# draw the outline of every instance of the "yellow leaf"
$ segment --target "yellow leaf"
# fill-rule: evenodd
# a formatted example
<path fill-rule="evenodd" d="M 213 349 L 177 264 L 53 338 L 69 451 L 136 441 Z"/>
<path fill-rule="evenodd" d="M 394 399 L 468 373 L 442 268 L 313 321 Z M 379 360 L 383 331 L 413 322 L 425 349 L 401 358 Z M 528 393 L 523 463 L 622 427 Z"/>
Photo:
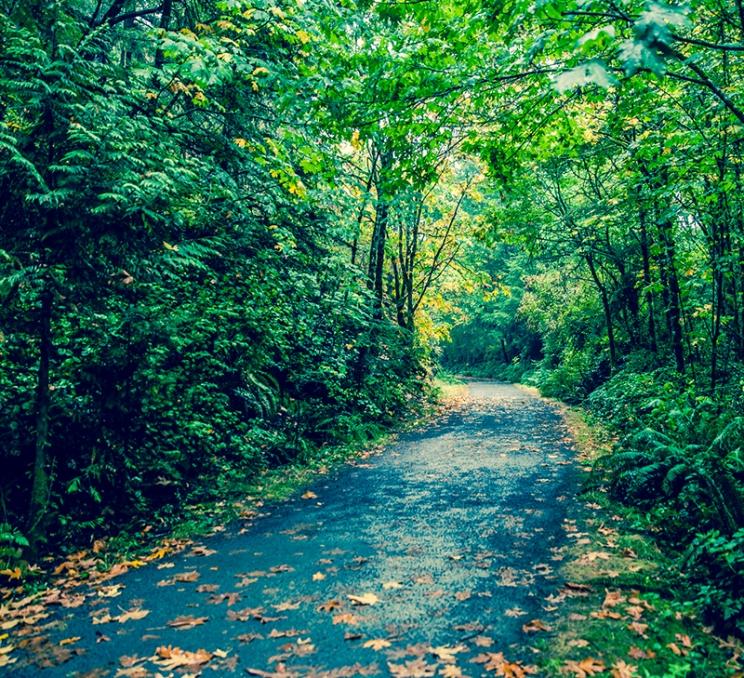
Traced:
<path fill-rule="evenodd" d="M 134 609 L 125 612 L 118 616 L 113 619 L 120 623 L 124 623 L 131 620 L 141 620 L 149 614 L 149 610 L 138 609 Z"/>
<path fill-rule="evenodd" d="M 379 598 L 373 593 L 366 593 L 361 595 L 347 595 L 348 599 L 353 603 L 360 606 L 373 605 L 379 602 Z"/>
<path fill-rule="evenodd" d="M 76 643 L 77 642 L 82 638 L 78 637 L 70 637 L 59 641 L 59 646 L 63 646 Z"/>
<path fill-rule="evenodd" d="M 13 569 L 8 569 L 0 570 L 0 575 L 4 575 L 10 580 L 20 580 L 22 576 L 21 568 L 17 567 Z"/>

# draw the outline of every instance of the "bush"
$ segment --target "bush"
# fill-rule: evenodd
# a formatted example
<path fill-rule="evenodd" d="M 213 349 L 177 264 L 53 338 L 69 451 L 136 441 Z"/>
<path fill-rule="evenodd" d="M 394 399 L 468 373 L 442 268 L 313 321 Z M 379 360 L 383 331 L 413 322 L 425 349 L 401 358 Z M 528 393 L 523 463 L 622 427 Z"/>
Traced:
<path fill-rule="evenodd" d="M 685 561 L 685 570 L 689 579 L 694 582 L 709 582 L 697 586 L 698 598 L 711 621 L 723 621 L 724 628 L 736 630 L 740 635 L 744 635 L 744 598 L 741 594 L 744 589 L 744 529 L 740 529 L 729 537 L 716 530 L 709 531 L 696 536 L 689 549 Z"/>

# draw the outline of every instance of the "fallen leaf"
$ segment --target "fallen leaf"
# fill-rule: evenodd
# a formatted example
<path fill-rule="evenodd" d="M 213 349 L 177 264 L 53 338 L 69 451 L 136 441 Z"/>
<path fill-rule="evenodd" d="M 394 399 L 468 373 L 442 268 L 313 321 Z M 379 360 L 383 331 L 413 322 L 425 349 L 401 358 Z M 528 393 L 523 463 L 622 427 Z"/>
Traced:
<path fill-rule="evenodd" d="M 336 625 L 340 624 L 357 625 L 358 623 L 358 618 L 354 615 L 350 613 L 342 613 L 334 616 L 332 619 L 333 624 Z"/>
<path fill-rule="evenodd" d="M 522 628 L 523 632 L 527 633 L 531 633 L 543 631 L 547 632 L 552 630 L 552 627 L 547 625 L 539 619 L 534 619 L 529 622 L 523 625 Z"/>
<path fill-rule="evenodd" d="M 364 606 L 373 605 L 379 602 L 379 598 L 373 593 L 366 593 L 361 595 L 347 595 L 348 599 L 355 605 Z"/>
<path fill-rule="evenodd" d="M 693 644 L 691 638 L 687 635 L 677 633 L 675 637 L 682 645 L 683 647 L 688 648 L 692 648 Z"/>
<path fill-rule="evenodd" d="M 172 577 L 174 581 L 187 583 L 192 582 L 196 582 L 200 577 L 200 573 L 195 570 L 191 571 L 177 574 Z"/>
<path fill-rule="evenodd" d="M 592 658 L 587 658 L 578 662 L 570 660 L 565 662 L 560 671 L 565 674 L 572 674 L 580 678 L 586 678 L 602 672 L 606 669 L 602 661 Z"/>
<path fill-rule="evenodd" d="M 463 645 L 458 645 L 456 646 L 445 646 L 433 647 L 431 650 L 431 654 L 441 661 L 447 663 L 454 663 L 456 659 L 455 655 L 468 650 L 467 647 Z"/>
<path fill-rule="evenodd" d="M 648 659 L 653 658 L 657 655 L 651 650 L 644 650 L 639 648 L 635 646 L 631 646 L 627 654 L 632 658 L 637 659 Z"/>
<path fill-rule="evenodd" d="M 122 590 L 123 586 L 122 584 L 115 584 L 117 585 L 104 586 L 100 587 L 96 592 L 99 597 L 116 597 L 120 595 Z"/>
<path fill-rule="evenodd" d="M 286 564 L 279 564 L 281 565 L 274 566 L 270 568 L 270 572 L 276 574 L 281 573 L 285 573 L 294 571 L 294 568 Z"/>
<path fill-rule="evenodd" d="M 131 620 L 140 620 L 149 615 L 149 610 L 139 609 L 141 608 L 137 608 L 125 612 L 118 616 L 113 618 L 113 621 L 116 621 L 120 623 L 124 623 Z M 97 623 L 94 618 L 93 623 Z"/>
<path fill-rule="evenodd" d="M 479 647 L 488 647 L 492 646 L 494 642 L 493 638 L 481 635 L 477 635 L 473 640 L 474 644 Z"/>
<path fill-rule="evenodd" d="M 391 675 L 395 678 L 428 678 L 435 675 L 436 671 L 436 665 L 427 664 L 423 659 L 418 659 L 407 662 L 403 665 L 388 663 L 388 668 Z"/>
<path fill-rule="evenodd" d="M 317 494 L 311 491 L 306 491 L 302 496 L 303 499 L 309 500 L 313 499 L 317 499 Z"/>
<path fill-rule="evenodd" d="M 326 577 L 327 576 L 323 573 L 321 572 L 317 572 L 312 575 L 312 580 L 315 581 L 321 581 L 325 579 Z"/>
<path fill-rule="evenodd" d="M 77 642 L 82 638 L 80 637 L 70 637 L 59 641 L 59 646 L 64 646 L 76 643 Z"/>
<path fill-rule="evenodd" d="M 646 608 L 639 606 L 626 606 L 626 613 L 630 616 L 635 620 L 640 620 Z"/>
<path fill-rule="evenodd" d="M 514 607 L 516 608 L 507 609 L 504 613 L 505 616 L 510 617 L 517 617 L 526 615 L 527 613 L 526 611 L 518 607 Z"/>
<path fill-rule="evenodd" d="M 223 601 L 227 602 L 227 606 L 230 607 L 239 601 L 241 597 L 240 593 L 236 592 L 231 592 L 229 593 L 220 593 L 210 596 L 207 602 L 211 604 L 219 604 L 223 602 Z"/>
<path fill-rule="evenodd" d="M 380 650 L 391 646 L 391 644 L 388 640 L 384 639 L 374 639 L 366 641 L 363 645 L 363 647 L 372 649 L 376 650 Z"/>
<path fill-rule="evenodd" d="M 260 678 L 299 678 L 300 674 L 288 670 L 286 666 L 282 661 L 276 664 L 276 670 L 272 672 L 269 672 L 253 668 L 247 668 L 246 671 L 249 675 L 257 676 Z"/>
<path fill-rule="evenodd" d="M 648 624 L 644 624 L 635 621 L 628 624 L 627 628 L 632 631 L 644 638 L 647 638 L 646 631 L 648 628 Z"/>
<path fill-rule="evenodd" d="M 168 670 L 173 670 L 184 667 L 198 667 L 209 662 L 214 654 L 203 649 L 200 649 L 194 652 L 186 651 L 170 646 L 162 646 L 156 649 L 156 657 L 153 661 L 158 665 Z"/>
<path fill-rule="evenodd" d="M 637 666 L 631 665 L 621 660 L 617 660 L 611 669 L 612 678 L 633 678 L 636 674 L 637 670 Z"/>
<path fill-rule="evenodd" d="M 11 581 L 16 581 L 22 579 L 22 572 L 21 568 L 17 567 L 13 569 L 6 569 L 0 570 L 0 575 L 7 577 Z M 55 575 L 60 573 L 55 570 Z"/>
<path fill-rule="evenodd" d="M 625 601 L 625 598 L 620 591 L 612 591 L 606 590 L 606 594 L 602 606 L 606 608 L 613 607 Z"/>
<path fill-rule="evenodd" d="M 168 626 L 174 628 L 181 630 L 187 630 L 202 625 L 208 621 L 208 617 L 180 616 L 167 623 Z"/>
<path fill-rule="evenodd" d="M 502 652 L 496 653 L 489 652 L 478 655 L 469 661 L 473 663 L 483 664 L 484 671 L 495 672 L 501 676 L 505 676 L 509 678 L 525 678 L 527 674 L 531 674 L 537 671 L 536 667 L 528 666 L 524 666 L 520 664 L 507 661 Z"/>
<path fill-rule="evenodd" d="M 318 606 L 317 610 L 324 612 L 330 612 L 341 607 L 342 603 L 337 600 L 330 600 Z"/>
<path fill-rule="evenodd" d="M 591 617 L 599 619 L 621 619 L 622 615 L 619 613 L 611 610 L 605 609 L 600 610 L 589 613 Z"/>

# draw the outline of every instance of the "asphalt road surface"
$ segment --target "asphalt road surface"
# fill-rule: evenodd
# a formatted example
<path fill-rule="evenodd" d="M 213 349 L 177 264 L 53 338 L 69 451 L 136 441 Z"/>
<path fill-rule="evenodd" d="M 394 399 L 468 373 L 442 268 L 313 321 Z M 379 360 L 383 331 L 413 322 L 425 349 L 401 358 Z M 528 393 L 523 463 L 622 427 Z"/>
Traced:
<path fill-rule="evenodd" d="M 19 639 L 11 629 L 9 642 L 27 646 L 1 673 L 22 677 L 201 675 L 328 676 L 382 675 L 413 676 L 504 675 L 503 662 L 527 666 L 535 661 L 535 640 L 546 635 L 542 629 L 523 630 L 534 618 L 550 624 L 550 606 L 545 600 L 556 588 L 565 509 L 574 499 L 577 480 L 574 451 L 565 425 L 555 407 L 514 386 L 473 381 L 459 405 L 423 430 L 403 435 L 381 452 L 321 479 L 303 496 L 269 509 L 249 527 L 237 524 L 181 553 L 137 568 L 86 592 L 85 602 L 74 608 L 55 607 L 54 615 Z"/>

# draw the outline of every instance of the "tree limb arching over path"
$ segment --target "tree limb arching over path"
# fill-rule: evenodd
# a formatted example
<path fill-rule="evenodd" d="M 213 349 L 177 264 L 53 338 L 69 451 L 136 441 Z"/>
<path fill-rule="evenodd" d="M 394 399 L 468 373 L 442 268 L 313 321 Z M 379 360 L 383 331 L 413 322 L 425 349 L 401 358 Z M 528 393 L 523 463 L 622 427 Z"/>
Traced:
<path fill-rule="evenodd" d="M 14 676 L 151 675 L 191 664 L 203 672 L 242 675 L 251 668 L 259 675 L 413 675 L 457 675 L 452 667 L 459 667 L 464 675 L 480 675 L 487 660 L 530 664 L 535 633 L 524 632 L 523 626 L 538 618 L 550 625 L 545 598 L 564 583 L 555 576 L 563 534 L 564 509 L 576 487 L 574 450 L 560 413 L 550 404 L 514 386 L 473 381 L 456 407 L 422 430 L 406 434 L 382 451 L 319 482 L 302 496 L 274 508 L 249 527 L 238 524 L 175 557 L 131 571 L 88 592 L 84 605 L 62 610 L 48 636 L 54 647 L 65 638 L 80 638 L 69 646 L 86 650 L 60 665 L 42 670 L 35 664 L 17 664 Z M 28 657 L 43 664 L 43 653 Z"/>

